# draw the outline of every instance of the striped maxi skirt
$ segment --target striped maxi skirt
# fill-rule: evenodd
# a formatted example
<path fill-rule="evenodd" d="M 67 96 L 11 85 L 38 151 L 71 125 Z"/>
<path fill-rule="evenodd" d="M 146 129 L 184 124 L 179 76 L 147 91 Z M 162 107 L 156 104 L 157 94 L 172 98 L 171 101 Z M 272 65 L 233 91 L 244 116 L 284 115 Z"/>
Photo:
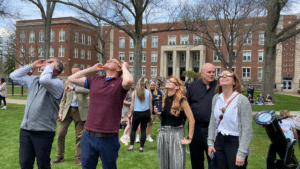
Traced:
<path fill-rule="evenodd" d="M 181 126 L 177 127 L 167 126 L 161 126 L 159 130 L 158 131 L 157 140 L 157 144 L 159 163 L 159 169 L 184 169 L 185 167 L 185 156 L 186 146 L 181 144 L 181 140 L 184 136 L 184 130 Z"/>

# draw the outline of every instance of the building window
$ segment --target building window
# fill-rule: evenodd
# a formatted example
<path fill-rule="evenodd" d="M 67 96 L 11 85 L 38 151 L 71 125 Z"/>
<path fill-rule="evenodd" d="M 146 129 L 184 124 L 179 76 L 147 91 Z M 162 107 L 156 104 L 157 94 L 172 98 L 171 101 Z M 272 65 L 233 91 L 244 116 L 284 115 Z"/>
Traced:
<path fill-rule="evenodd" d="M 34 57 L 34 48 L 30 47 L 32 48 L 29 48 L 29 57 Z"/>
<path fill-rule="evenodd" d="M 22 48 L 20 48 L 20 57 L 24 57 L 25 55 L 25 50 L 22 46 Z"/>
<path fill-rule="evenodd" d="M 100 61 L 100 53 L 97 53 L 97 54 L 96 58 L 97 56 L 96 60 L 99 61 Z"/>
<path fill-rule="evenodd" d="M 289 64 L 289 66 L 293 66 L 293 64 Z"/>
<path fill-rule="evenodd" d="M 119 48 L 125 48 L 125 38 L 119 38 Z"/>
<path fill-rule="evenodd" d="M 88 45 L 91 45 L 91 36 L 88 36 Z"/>
<path fill-rule="evenodd" d="M 78 43 L 79 39 L 79 33 L 77 32 L 75 32 L 74 37 L 74 42 Z"/>
<path fill-rule="evenodd" d="M 217 52 L 214 51 L 213 56 L 213 62 L 220 62 L 221 61 L 218 55 L 217 56 Z"/>
<path fill-rule="evenodd" d="M 283 69 L 283 72 L 287 72 L 287 69 Z"/>
<path fill-rule="evenodd" d="M 290 53 L 290 56 L 293 56 L 293 53 Z"/>
<path fill-rule="evenodd" d="M 287 66 L 286 62 L 284 65 L 285 66 Z"/>
<path fill-rule="evenodd" d="M 258 79 L 262 79 L 263 69 L 264 68 L 258 68 L 258 76 L 257 74 Z"/>
<path fill-rule="evenodd" d="M 284 53 L 284 56 L 287 56 L 287 53 Z"/>
<path fill-rule="evenodd" d="M 188 43 L 188 37 L 190 36 L 187 35 L 183 35 L 185 36 L 181 36 L 181 45 L 187 45 Z"/>
<path fill-rule="evenodd" d="M 80 59 L 85 59 L 85 50 L 81 50 L 81 54 Z"/>
<path fill-rule="evenodd" d="M 289 61 L 293 61 L 293 58 L 290 58 Z"/>
<path fill-rule="evenodd" d="M 42 72 L 43 71 L 39 68 L 38 67 L 38 72 Z"/>
<path fill-rule="evenodd" d="M 182 53 L 180 58 L 181 60 L 182 61 L 186 61 L 186 54 L 184 53 Z"/>
<path fill-rule="evenodd" d="M 84 64 L 81 64 L 80 67 L 82 69 L 84 69 Z"/>
<path fill-rule="evenodd" d="M 157 62 L 157 60 L 158 54 L 156 53 L 151 53 L 151 62 Z"/>
<path fill-rule="evenodd" d="M 58 57 L 64 57 L 65 52 L 65 48 L 64 47 L 60 47 L 59 49 L 59 53 Z"/>
<path fill-rule="evenodd" d="M 142 67 L 142 76 L 145 76 L 146 74 L 146 67 Z"/>
<path fill-rule="evenodd" d="M 245 79 L 250 79 L 251 72 L 251 68 L 242 68 L 242 78 Z"/>
<path fill-rule="evenodd" d="M 82 44 L 85 44 L 85 36 L 86 35 L 82 34 L 81 41 Z"/>
<path fill-rule="evenodd" d="M 215 76 L 218 76 L 221 72 L 221 68 L 215 68 Z"/>
<path fill-rule="evenodd" d="M 287 61 L 287 58 L 284 58 L 284 61 Z"/>
<path fill-rule="evenodd" d="M 264 52 L 265 51 L 258 51 L 258 62 L 263 62 Z"/>
<path fill-rule="evenodd" d="M 290 50 L 294 50 L 292 46 L 290 49 Z"/>
<path fill-rule="evenodd" d="M 251 51 L 243 51 L 243 62 L 251 62 Z"/>
<path fill-rule="evenodd" d="M 222 41 L 221 34 L 215 34 L 214 37 L 214 41 L 215 45 L 220 46 L 222 45 Z"/>
<path fill-rule="evenodd" d="M 236 72 L 236 68 L 232 68 L 231 70 L 235 73 Z"/>
<path fill-rule="evenodd" d="M 25 43 L 26 41 L 26 34 L 25 33 L 21 33 L 20 36 L 20 43 Z"/>
<path fill-rule="evenodd" d="M 293 69 L 289 69 L 289 72 L 293 72 Z"/>
<path fill-rule="evenodd" d="M 59 31 L 59 41 L 65 41 L 65 31 Z"/>
<path fill-rule="evenodd" d="M 74 58 L 78 58 L 78 49 L 76 48 L 74 48 Z"/>
<path fill-rule="evenodd" d="M 146 53 L 143 52 L 142 55 L 142 62 L 146 62 Z"/>
<path fill-rule="evenodd" d="M 55 32 L 53 31 L 51 31 L 50 40 L 50 42 L 54 42 L 55 34 Z"/>
<path fill-rule="evenodd" d="M 200 45 L 201 43 L 201 36 L 197 35 L 194 35 L 194 45 Z"/>
<path fill-rule="evenodd" d="M 264 45 L 265 37 L 264 33 L 259 33 L 259 45 Z"/>
<path fill-rule="evenodd" d="M 132 48 L 134 48 L 134 42 L 132 38 L 130 38 L 130 43 L 129 47 Z"/>
<path fill-rule="evenodd" d="M 152 47 L 158 47 L 158 37 L 152 37 Z"/>
<path fill-rule="evenodd" d="M 129 53 L 129 62 L 133 62 L 134 60 L 134 53 Z"/>
<path fill-rule="evenodd" d="M 142 40 L 142 48 L 146 48 L 147 46 L 147 37 L 144 37 Z"/>
<path fill-rule="evenodd" d="M 125 53 L 119 53 L 119 59 L 120 61 L 124 61 L 125 59 Z"/>
<path fill-rule="evenodd" d="M 172 62 L 173 54 L 172 53 L 169 53 L 168 57 L 170 62 L 171 60 Z"/>
<path fill-rule="evenodd" d="M 172 45 L 176 45 L 176 36 L 169 36 L 168 39 L 169 39 L 169 43 L 167 44 Z"/>
<path fill-rule="evenodd" d="M 52 47 L 50 47 L 50 57 L 54 57 L 54 48 Z"/>
<path fill-rule="evenodd" d="M 285 48 L 284 46 L 284 50 L 287 50 L 286 46 Z"/>
<path fill-rule="evenodd" d="M 91 51 L 87 51 L 87 59 L 90 60 L 91 60 Z"/>
<path fill-rule="evenodd" d="M 233 55 L 235 58 L 233 62 L 236 62 L 236 51 L 233 51 Z M 229 54 L 228 55 L 228 63 L 230 61 Z"/>
<path fill-rule="evenodd" d="M 290 42 L 290 45 L 294 45 L 294 42 Z"/>
<path fill-rule="evenodd" d="M 97 47 L 100 47 L 100 39 L 98 39 L 97 42 Z"/>
<path fill-rule="evenodd" d="M 132 75 L 134 72 L 133 66 L 129 66 L 129 71 Z"/>
<path fill-rule="evenodd" d="M 38 53 L 39 51 L 39 57 L 44 57 L 44 53 L 43 48 L 39 48 Z"/>
<path fill-rule="evenodd" d="M 87 68 L 90 68 L 92 66 L 88 65 L 87 64 Z"/>
<path fill-rule="evenodd" d="M 200 61 L 200 53 L 199 52 L 195 52 L 194 55 L 194 61 Z"/>
<path fill-rule="evenodd" d="M 31 43 L 35 42 L 35 34 L 36 33 L 32 32 L 30 34 L 29 42 Z"/>
<path fill-rule="evenodd" d="M 151 77 L 156 77 L 157 75 L 157 67 L 151 67 Z"/>
<path fill-rule="evenodd" d="M 243 39 L 244 37 L 244 41 L 243 44 L 246 45 L 251 45 L 252 43 L 252 34 L 250 33 L 248 34 L 244 34 Z M 248 37 L 247 38 L 247 36 L 248 36 Z"/>
<path fill-rule="evenodd" d="M 44 42 L 44 32 L 39 32 L 39 42 Z"/>
<path fill-rule="evenodd" d="M 236 46 L 236 40 L 237 36 L 236 38 L 236 33 L 233 33 L 233 35 L 230 34 L 229 37 L 229 42 L 230 46 L 232 42 L 232 45 Z"/>

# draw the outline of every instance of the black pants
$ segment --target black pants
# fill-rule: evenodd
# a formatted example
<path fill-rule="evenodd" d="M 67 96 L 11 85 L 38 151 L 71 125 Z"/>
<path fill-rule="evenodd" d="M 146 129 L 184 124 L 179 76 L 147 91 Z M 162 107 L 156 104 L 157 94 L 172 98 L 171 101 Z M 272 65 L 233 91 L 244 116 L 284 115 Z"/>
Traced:
<path fill-rule="evenodd" d="M 2 103 L 2 99 L 4 103 L 4 106 L 6 106 L 6 102 L 5 97 L 4 97 L 0 95 L 0 106 Z"/>
<path fill-rule="evenodd" d="M 223 135 L 219 133 L 217 136 L 215 143 L 216 154 L 215 155 L 216 161 L 216 165 L 217 165 L 216 169 L 246 169 L 247 163 L 247 159 L 246 157 L 245 161 L 244 165 L 239 167 L 240 166 L 235 165 L 236 161 L 236 157 L 239 146 L 239 137 L 237 136 L 223 136 Z"/>
<path fill-rule="evenodd" d="M 190 148 L 190 153 L 192 168 L 195 169 L 204 169 L 204 159 L 205 161 L 204 155 L 204 151 L 206 155 L 208 160 L 208 164 L 210 167 L 210 158 L 208 155 L 208 147 L 207 143 L 208 131 L 208 127 L 202 127 L 196 124 L 195 123 L 195 128 L 194 133 L 193 140 L 189 146 Z"/>
<path fill-rule="evenodd" d="M 49 169 L 51 168 L 50 164 L 51 158 L 50 160 L 50 156 L 53 140 L 55 136 L 55 132 L 37 131 L 32 131 L 21 129 L 19 139 L 20 139 L 19 158 L 21 169 L 33 169 L 34 162 L 36 156 L 37 160 L 37 164 L 39 169 Z"/>
<path fill-rule="evenodd" d="M 144 147 L 144 144 L 146 140 L 146 132 L 147 124 L 149 121 L 151 117 L 150 115 L 150 111 L 148 110 L 144 112 L 136 112 L 136 110 L 133 114 L 132 124 L 132 128 L 130 136 L 130 145 L 134 145 L 134 141 L 137 129 L 138 129 L 139 124 L 141 124 L 141 140 L 140 147 Z"/>

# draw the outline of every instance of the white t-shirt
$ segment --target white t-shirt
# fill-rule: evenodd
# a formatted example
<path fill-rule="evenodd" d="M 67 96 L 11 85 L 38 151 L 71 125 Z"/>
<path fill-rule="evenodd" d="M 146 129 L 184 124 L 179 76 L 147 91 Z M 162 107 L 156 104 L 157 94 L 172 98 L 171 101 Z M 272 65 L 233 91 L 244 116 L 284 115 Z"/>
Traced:
<path fill-rule="evenodd" d="M 288 131 L 288 130 L 292 130 L 292 128 L 295 128 L 295 125 L 292 119 L 290 118 L 285 119 L 281 120 L 281 123 L 279 122 L 280 127 Z"/>

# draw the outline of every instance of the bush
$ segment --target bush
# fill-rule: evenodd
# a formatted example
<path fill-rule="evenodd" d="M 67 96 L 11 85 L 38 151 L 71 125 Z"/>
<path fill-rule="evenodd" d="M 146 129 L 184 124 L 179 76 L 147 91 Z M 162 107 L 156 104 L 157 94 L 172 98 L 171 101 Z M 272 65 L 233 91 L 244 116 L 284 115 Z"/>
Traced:
<path fill-rule="evenodd" d="M 201 76 L 201 74 L 199 73 L 197 73 L 191 70 L 187 71 L 183 71 L 182 75 L 187 77 L 190 78 L 194 78 L 195 80 L 200 78 Z"/>

